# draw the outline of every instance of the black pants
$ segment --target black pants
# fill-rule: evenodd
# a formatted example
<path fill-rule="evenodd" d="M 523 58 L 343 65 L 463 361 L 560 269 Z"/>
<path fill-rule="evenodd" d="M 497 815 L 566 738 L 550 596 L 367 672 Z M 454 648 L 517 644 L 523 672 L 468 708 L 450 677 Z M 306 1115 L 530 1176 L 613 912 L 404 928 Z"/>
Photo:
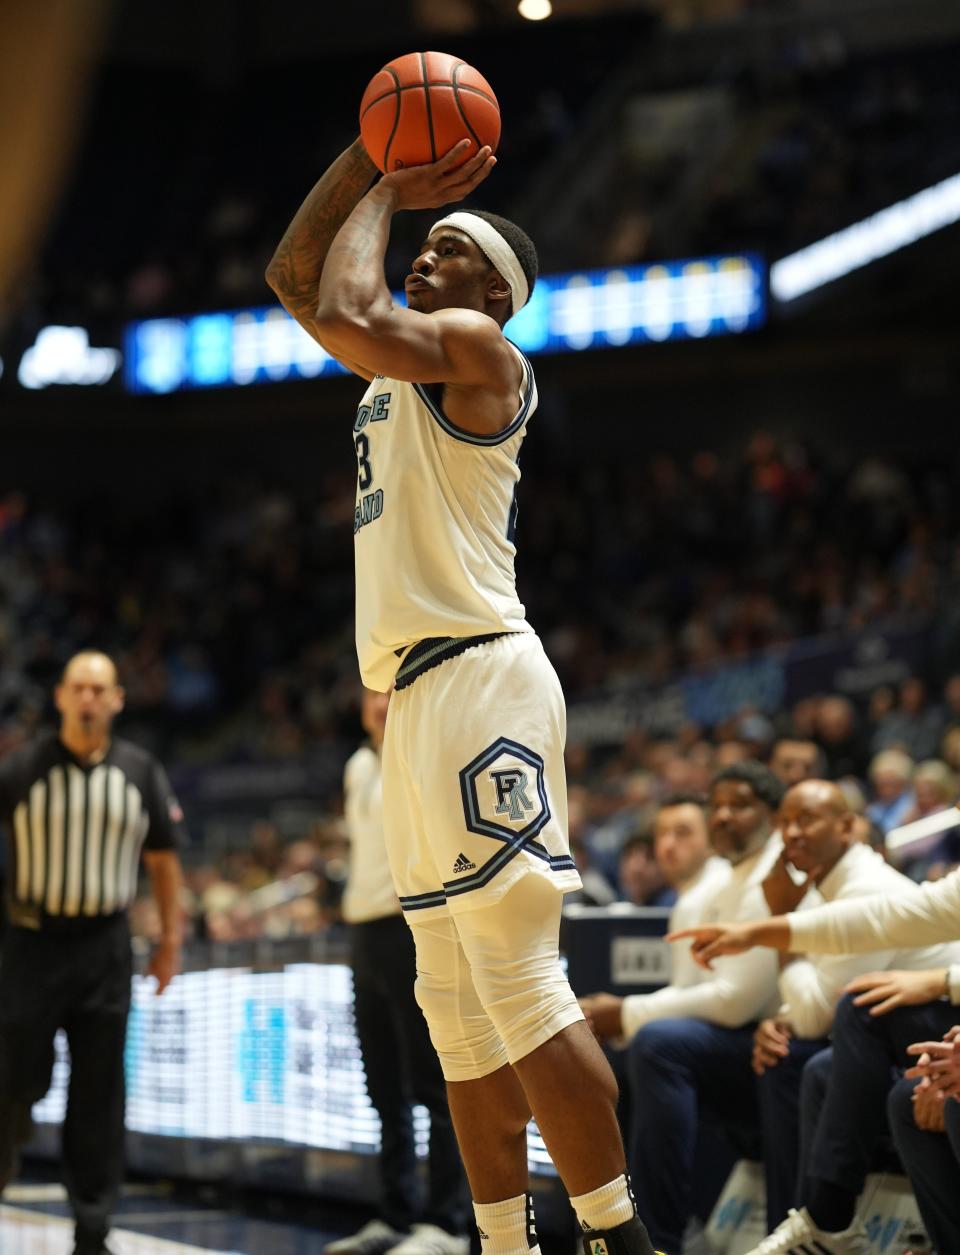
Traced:
<path fill-rule="evenodd" d="M 944 1111 L 946 1129 L 944 1133 L 923 1131 L 917 1128 L 913 1112 L 912 1093 L 918 1081 L 901 1079 L 889 1093 L 888 1114 L 895 1144 L 911 1181 L 924 1224 L 937 1252 L 944 1254 L 960 1251 L 960 1208 L 956 1205 L 960 1192 L 960 1102 L 948 1100 Z"/>
<path fill-rule="evenodd" d="M 807 1063 L 829 1048 L 826 1040 L 791 1038 L 788 1056 L 772 1068 L 768 1068 L 756 1082 L 763 1142 L 768 1230 L 772 1233 L 787 1216 L 789 1210 L 799 1205 L 802 1188 L 801 1168 L 801 1086 Z"/>
<path fill-rule="evenodd" d="M 411 931 L 400 914 L 350 926 L 355 996 L 355 1017 L 370 1099 L 380 1118 L 382 1129 L 380 1160 L 382 1218 L 396 1229 L 407 1230 L 414 1221 L 436 1224 L 449 1232 L 462 1233 L 465 1228 L 465 1181 L 438 1058 L 431 1043 L 425 1018 L 414 997 L 415 949 Z M 412 1104 L 422 1104 L 430 1114 L 428 1193 L 424 1208 L 418 1207 L 417 1169 L 412 1122 Z"/>
<path fill-rule="evenodd" d="M 880 1138 L 886 1131 L 886 1102 L 900 1071 L 912 1062 L 906 1051 L 909 1044 L 925 1040 L 938 1040 L 957 1020 L 957 1008 L 944 1001 L 898 1008 L 882 1016 L 870 1016 L 868 1007 L 856 1007 L 850 994 L 839 1002 L 834 1022 L 832 1068 L 812 1154 L 808 1201 L 814 1214 L 819 1180 L 847 1191 L 853 1198 L 861 1192 Z"/>
<path fill-rule="evenodd" d="M 69 1093 L 62 1137 L 65 1183 L 76 1221 L 77 1243 L 96 1249 L 107 1234 L 124 1172 L 124 1047 L 133 970 L 127 916 L 120 914 L 103 919 L 70 921 L 38 931 L 9 927 L 0 950 L 0 1112 L 6 1121 L 16 1111 L 39 1101 L 49 1089 L 54 1058 L 54 1038 L 59 1027 L 66 1031 L 71 1059 Z"/>

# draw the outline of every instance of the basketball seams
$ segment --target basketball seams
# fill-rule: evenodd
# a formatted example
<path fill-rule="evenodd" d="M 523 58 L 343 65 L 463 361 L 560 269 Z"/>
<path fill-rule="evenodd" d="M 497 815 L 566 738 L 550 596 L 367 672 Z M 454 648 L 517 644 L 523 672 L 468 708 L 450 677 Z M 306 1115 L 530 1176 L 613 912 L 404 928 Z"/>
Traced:
<path fill-rule="evenodd" d="M 430 140 L 431 156 L 433 163 L 437 160 L 436 146 L 431 98 L 431 93 L 425 53 L 419 52 L 419 56 L 421 68 L 421 84 L 424 94 L 426 107 L 427 125 Z M 398 115 L 400 104 L 398 97 Z"/>
<path fill-rule="evenodd" d="M 483 146 L 461 103 L 458 79 L 460 71 L 465 64 L 462 60 L 453 67 L 451 75 L 451 83 L 454 101 L 460 116 L 471 137 L 479 150 Z"/>
<path fill-rule="evenodd" d="M 483 76 L 463 59 L 443 53 L 413 52 L 384 65 L 368 84 L 361 105 L 359 123 L 364 144 L 382 172 L 418 164 L 432 163 L 459 141 L 468 138 L 475 151 L 488 142 L 495 146 L 500 134 L 500 113 L 498 100 Z M 414 90 L 412 97 L 402 95 Z"/>
<path fill-rule="evenodd" d="M 413 84 L 399 85 L 386 91 L 368 103 L 361 114 L 361 120 L 372 107 L 389 96 L 415 90 L 422 90 L 424 86 L 428 88 L 448 88 L 454 85 L 452 80 L 445 79 L 443 80 L 431 80 L 425 84 L 421 82 Z M 498 102 L 495 97 L 479 88 L 466 84 L 457 84 L 456 90 L 460 92 L 479 96 L 495 107 L 499 107 Z"/>
<path fill-rule="evenodd" d="M 384 150 L 383 164 L 385 169 L 389 167 L 389 153 L 398 128 L 401 114 L 401 105 L 399 77 L 393 69 L 388 66 L 384 69 L 394 79 L 394 94 L 396 99 L 393 125 Z"/>

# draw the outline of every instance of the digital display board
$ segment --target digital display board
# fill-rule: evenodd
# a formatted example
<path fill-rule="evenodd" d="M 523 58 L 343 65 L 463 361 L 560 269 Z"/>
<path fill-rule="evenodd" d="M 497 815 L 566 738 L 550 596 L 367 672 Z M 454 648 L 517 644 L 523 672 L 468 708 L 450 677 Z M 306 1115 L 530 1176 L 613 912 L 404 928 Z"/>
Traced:
<path fill-rule="evenodd" d="M 765 321 L 767 276 L 764 261 L 750 253 L 612 269 L 592 270 L 539 277 L 529 304 L 505 326 L 506 335 L 528 354 L 580 351 L 638 343 L 700 338 L 745 332 L 761 325 Z M 128 325 L 124 335 L 124 383 L 130 392 L 162 394 L 187 389 L 311 379 L 347 373 L 278 305 L 252 309 L 140 321 Z"/>
<path fill-rule="evenodd" d="M 155 995 L 153 979 L 135 976 L 126 1048 L 127 1128 L 134 1132 L 173 1137 L 227 1141 L 261 1139 L 295 1146 L 374 1155 L 379 1147 L 379 1120 L 366 1092 L 362 1060 L 354 1026 L 352 972 L 343 963 L 292 963 L 272 972 L 239 967 L 188 972 L 177 977 L 160 998 Z M 65 1110 L 69 1065 L 66 1037 L 58 1033 L 53 1081 L 47 1095 L 33 1110 L 35 1121 L 61 1123 Z M 527 1133 L 531 1171 L 556 1175 L 535 1125 Z M 425 1156 L 429 1131 L 429 1114 L 420 1107 L 414 1108 L 414 1130 L 418 1153 Z"/>

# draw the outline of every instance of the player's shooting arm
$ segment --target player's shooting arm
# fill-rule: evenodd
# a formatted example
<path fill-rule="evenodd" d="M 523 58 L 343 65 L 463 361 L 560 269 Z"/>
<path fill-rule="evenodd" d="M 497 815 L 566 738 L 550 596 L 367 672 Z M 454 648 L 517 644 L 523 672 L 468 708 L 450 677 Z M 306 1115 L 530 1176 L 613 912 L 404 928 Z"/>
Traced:
<path fill-rule="evenodd" d="M 446 307 L 427 314 L 395 305 L 385 280 L 384 261 L 393 214 L 400 209 L 431 208 L 464 197 L 492 168 L 488 149 L 482 149 L 473 160 L 458 165 L 459 146 L 436 163 L 395 172 L 381 178 L 352 211 L 330 247 L 319 286 L 316 316 L 317 337 L 330 354 L 356 362 L 366 369 L 392 378 L 423 383 L 439 382 L 481 387 L 500 377 L 511 378 L 517 365 L 495 321 L 478 310 Z"/>
<path fill-rule="evenodd" d="M 303 202 L 283 236 L 266 270 L 266 280 L 284 307 L 314 339 L 319 340 L 316 319 L 318 285 L 330 247 L 340 227 L 370 186 L 377 170 L 358 139 L 334 161 Z M 335 354 L 349 369 L 369 379 L 373 375 L 345 358 Z"/>

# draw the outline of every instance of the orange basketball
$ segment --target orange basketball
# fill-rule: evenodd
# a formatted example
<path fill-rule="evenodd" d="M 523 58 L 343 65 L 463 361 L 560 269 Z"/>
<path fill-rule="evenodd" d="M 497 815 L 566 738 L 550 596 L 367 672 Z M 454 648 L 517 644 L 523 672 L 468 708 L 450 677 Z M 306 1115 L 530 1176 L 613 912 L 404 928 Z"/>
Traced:
<path fill-rule="evenodd" d="M 383 173 L 438 160 L 463 138 L 472 140 L 471 149 L 465 153 L 464 161 L 486 144 L 495 150 L 500 136 L 500 113 L 497 99 L 489 84 L 476 69 L 455 56 L 438 52 L 414 52 L 392 60 L 372 78 L 362 98 L 360 109 L 360 134 L 369 156 Z"/>

